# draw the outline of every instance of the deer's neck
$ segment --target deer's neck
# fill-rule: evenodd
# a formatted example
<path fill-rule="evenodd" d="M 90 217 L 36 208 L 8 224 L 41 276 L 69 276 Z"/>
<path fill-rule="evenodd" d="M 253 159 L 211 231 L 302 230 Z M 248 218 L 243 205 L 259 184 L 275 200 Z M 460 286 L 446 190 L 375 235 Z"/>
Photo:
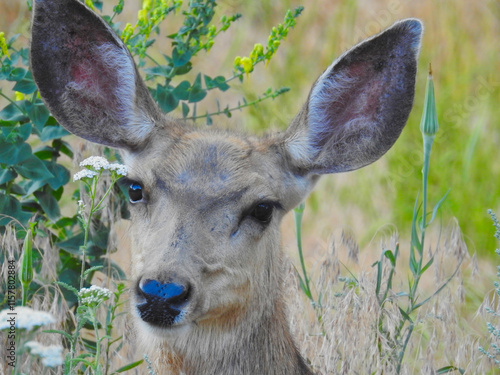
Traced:
<path fill-rule="evenodd" d="M 253 323 L 249 321 L 243 322 L 236 327 L 228 329 L 200 324 L 189 334 L 183 339 L 176 340 L 175 348 L 166 348 L 156 352 L 160 370 L 157 375 L 176 374 L 196 375 L 227 374 L 248 375 L 253 374 L 278 375 L 312 375 L 297 349 L 290 333 L 282 302 L 277 300 L 276 308 Z"/>

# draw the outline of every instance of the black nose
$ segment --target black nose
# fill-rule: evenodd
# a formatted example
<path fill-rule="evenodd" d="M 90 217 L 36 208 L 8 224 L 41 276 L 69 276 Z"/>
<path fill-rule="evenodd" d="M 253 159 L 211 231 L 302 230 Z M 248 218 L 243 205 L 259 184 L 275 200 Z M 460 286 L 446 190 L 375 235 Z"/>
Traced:
<path fill-rule="evenodd" d="M 188 283 L 172 282 L 162 283 L 156 280 L 145 279 L 147 280 L 142 280 L 138 283 L 136 291 L 138 299 L 137 308 L 140 314 L 141 319 L 148 323 L 161 327 L 168 327 L 177 322 L 182 318 L 182 309 L 187 303 L 190 296 L 191 288 Z"/>

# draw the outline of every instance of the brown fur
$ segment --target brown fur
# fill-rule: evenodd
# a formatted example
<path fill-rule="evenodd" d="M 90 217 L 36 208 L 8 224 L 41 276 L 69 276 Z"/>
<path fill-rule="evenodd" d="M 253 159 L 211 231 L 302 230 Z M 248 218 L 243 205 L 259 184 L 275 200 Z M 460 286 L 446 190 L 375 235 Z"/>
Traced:
<path fill-rule="evenodd" d="M 393 145 L 404 126 L 412 105 L 421 26 L 418 20 L 404 21 L 350 50 L 331 65 L 314 85 L 307 102 L 286 132 L 259 139 L 211 129 L 201 129 L 164 117 L 153 103 L 127 49 L 104 22 L 77 0 L 36 0 L 34 5 L 33 32 L 31 55 L 33 74 L 43 99 L 61 124 L 78 135 L 95 142 L 122 148 L 131 179 L 142 187 L 143 201 L 131 204 L 132 278 L 135 290 L 132 296 L 132 310 L 138 338 L 138 351 L 152 358 L 159 374 L 311 374 L 290 334 L 283 295 L 284 256 L 280 244 L 280 223 L 283 216 L 305 198 L 321 174 L 356 169 L 375 161 Z M 155 304 L 144 300 L 143 280 L 153 280 L 162 285 L 179 285 L 190 292 L 175 321 L 163 322 L 146 321 L 138 306 L 151 306 L 152 313 L 164 314 Z M 272 218 L 267 224 L 255 218 L 254 209 L 262 202 L 273 205 Z M 106 68 L 99 74 L 92 70 L 94 66 Z"/>

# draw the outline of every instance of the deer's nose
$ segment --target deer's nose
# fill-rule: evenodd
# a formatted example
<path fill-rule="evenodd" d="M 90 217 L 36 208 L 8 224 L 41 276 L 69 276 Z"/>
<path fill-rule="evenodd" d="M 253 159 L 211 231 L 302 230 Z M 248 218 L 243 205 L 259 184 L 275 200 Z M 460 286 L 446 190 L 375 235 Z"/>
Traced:
<path fill-rule="evenodd" d="M 146 279 L 139 282 L 136 291 L 138 299 L 137 308 L 139 312 L 141 319 L 150 324 L 162 327 L 168 327 L 175 323 L 178 323 L 182 316 L 182 309 L 189 301 L 191 290 L 189 283 L 176 280 L 163 283 L 157 280 Z"/>

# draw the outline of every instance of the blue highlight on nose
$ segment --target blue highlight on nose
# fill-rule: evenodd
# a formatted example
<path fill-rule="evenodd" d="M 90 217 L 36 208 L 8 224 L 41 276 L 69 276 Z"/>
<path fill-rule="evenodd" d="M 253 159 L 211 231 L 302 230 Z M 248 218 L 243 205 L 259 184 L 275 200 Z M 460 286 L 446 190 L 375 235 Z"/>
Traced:
<path fill-rule="evenodd" d="M 143 292 L 163 299 L 169 299 L 177 297 L 184 293 L 185 289 L 183 286 L 175 283 L 170 283 L 162 284 L 155 280 L 148 280 L 143 284 L 141 288 Z"/>

